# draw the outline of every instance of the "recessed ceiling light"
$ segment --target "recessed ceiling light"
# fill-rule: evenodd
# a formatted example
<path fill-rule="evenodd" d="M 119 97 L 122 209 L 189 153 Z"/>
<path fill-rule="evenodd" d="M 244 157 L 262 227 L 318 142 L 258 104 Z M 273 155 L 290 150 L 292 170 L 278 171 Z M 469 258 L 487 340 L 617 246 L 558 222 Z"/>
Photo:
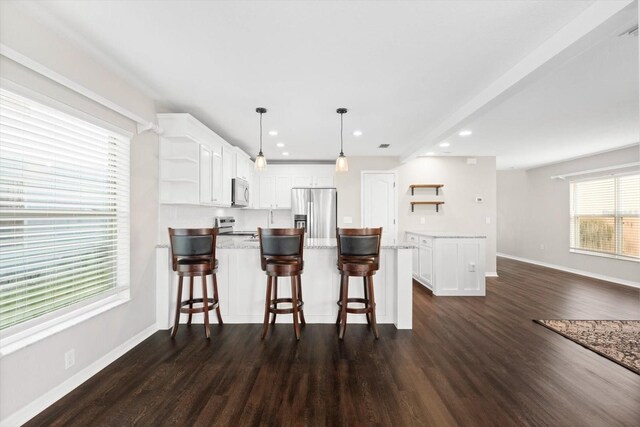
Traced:
<path fill-rule="evenodd" d="M 435 153 L 432 151 L 425 153 L 426 156 L 433 156 Z"/>
<path fill-rule="evenodd" d="M 278 131 L 276 130 L 271 130 L 267 133 L 271 136 L 276 136 L 278 135 Z"/>
<path fill-rule="evenodd" d="M 289 152 L 285 152 L 287 151 L 281 153 L 283 154 L 281 155 L 285 156 L 289 156 Z"/>
<path fill-rule="evenodd" d="M 353 133 L 354 136 L 360 136 L 364 133 L 363 132 L 359 130 L 355 130 Z"/>
<path fill-rule="evenodd" d="M 281 148 L 285 146 L 285 144 L 281 142 L 280 142 L 275 145 L 280 148 Z"/>
<path fill-rule="evenodd" d="M 450 143 L 448 142 L 443 142 L 438 145 L 441 147 L 449 147 L 450 145 Z"/>
<path fill-rule="evenodd" d="M 468 130 L 463 130 L 458 133 L 459 136 L 470 136 L 472 133 L 472 131 Z"/>

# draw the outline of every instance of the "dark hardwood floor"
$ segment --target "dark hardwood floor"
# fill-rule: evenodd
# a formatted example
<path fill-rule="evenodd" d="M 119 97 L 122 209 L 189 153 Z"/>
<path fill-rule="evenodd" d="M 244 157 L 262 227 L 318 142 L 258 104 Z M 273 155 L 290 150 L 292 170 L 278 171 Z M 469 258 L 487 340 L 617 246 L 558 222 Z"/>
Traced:
<path fill-rule="evenodd" d="M 297 344 L 289 324 L 278 324 L 270 338 L 260 341 L 261 325 L 212 325 L 212 341 L 203 340 L 202 325 L 180 328 L 175 341 L 170 340 L 168 331 L 158 332 L 32 420 L 28 425 L 124 426 L 129 425 L 394 425 L 468 425 L 640 426 L 640 376 L 532 322 L 532 319 L 640 319 L 640 290 L 500 258 L 498 264 L 499 278 L 488 280 L 487 297 L 434 297 L 418 284 L 414 284 L 414 331 L 400 331 L 386 324 L 380 328 L 381 338 L 377 342 L 365 325 L 349 325 L 344 342 L 338 340 L 336 328 L 330 325 L 306 325 Z"/>

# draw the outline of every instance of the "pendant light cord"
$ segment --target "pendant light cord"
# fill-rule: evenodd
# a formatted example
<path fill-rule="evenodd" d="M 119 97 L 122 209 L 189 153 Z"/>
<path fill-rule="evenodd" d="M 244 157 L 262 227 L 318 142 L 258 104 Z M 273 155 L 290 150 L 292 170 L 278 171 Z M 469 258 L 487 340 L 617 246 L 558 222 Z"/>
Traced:
<path fill-rule="evenodd" d="M 262 155 L 262 147 L 263 143 L 262 138 L 262 117 L 263 113 L 261 111 L 260 116 L 260 148 L 259 155 Z"/>
<path fill-rule="evenodd" d="M 340 155 L 343 155 L 343 114 L 345 113 L 340 113 L 341 127 L 340 135 L 341 139 L 341 150 Z"/>

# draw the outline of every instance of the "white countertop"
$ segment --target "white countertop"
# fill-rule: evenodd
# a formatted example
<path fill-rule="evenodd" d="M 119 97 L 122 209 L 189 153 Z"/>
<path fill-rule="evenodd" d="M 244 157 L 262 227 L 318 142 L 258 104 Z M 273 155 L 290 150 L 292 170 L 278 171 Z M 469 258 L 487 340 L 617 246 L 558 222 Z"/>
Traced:
<path fill-rule="evenodd" d="M 414 234 L 427 237 L 438 238 L 485 238 L 488 236 L 479 234 L 471 233 L 448 232 L 432 231 L 410 230 L 405 232 L 407 233 Z"/>
<path fill-rule="evenodd" d="M 247 236 L 218 236 L 217 249 L 259 249 L 259 241 L 256 239 L 251 239 Z M 338 246 L 335 238 L 308 238 L 310 239 L 305 239 L 304 248 L 307 249 L 334 249 Z M 387 241 L 383 240 L 381 247 L 381 249 L 410 249 L 415 247 L 415 245 L 411 243 L 402 241 L 394 240 Z M 168 244 L 160 244 L 156 247 L 168 247 Z"/>

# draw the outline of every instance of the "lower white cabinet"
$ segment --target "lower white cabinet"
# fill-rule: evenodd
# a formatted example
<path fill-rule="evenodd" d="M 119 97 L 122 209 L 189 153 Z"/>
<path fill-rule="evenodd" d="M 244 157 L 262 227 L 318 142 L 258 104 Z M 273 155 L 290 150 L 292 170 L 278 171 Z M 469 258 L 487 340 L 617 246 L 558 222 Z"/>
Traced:
<path fill-rule="evenodd" d="M 458 233 L 449 233 L 407 232 L 406 241 L 418 245 L 413 251 L 413 277 L 437 296 L 484 296 L 486 291 L 485 286 L 485 245 L 486 237 L 470 235 L 466 236 Z"/>

